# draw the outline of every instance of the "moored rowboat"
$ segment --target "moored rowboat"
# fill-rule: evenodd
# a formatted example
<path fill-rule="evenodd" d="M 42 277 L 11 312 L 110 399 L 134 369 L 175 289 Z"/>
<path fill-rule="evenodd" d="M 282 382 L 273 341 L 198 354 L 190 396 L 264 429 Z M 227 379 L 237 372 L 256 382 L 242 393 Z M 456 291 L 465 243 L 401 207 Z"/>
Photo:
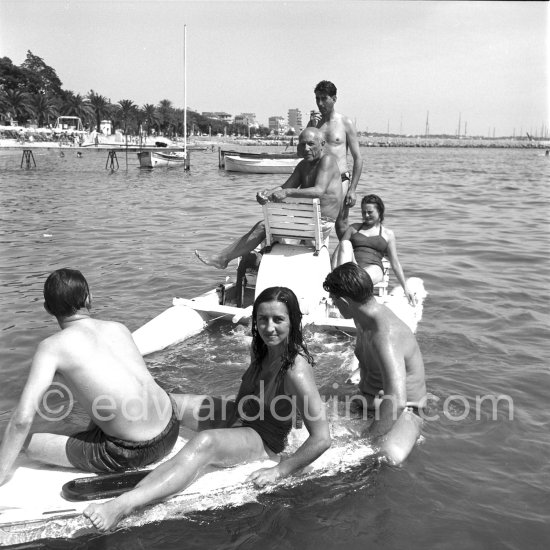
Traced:
<path fill-rule="evenodd" d="M 167 166 L 185 166 L 187 158 L 184 152 L 168 152 L 146 151 L 141 151 L 137 153 L 141 168 L 149 168 Z"/>
<path fill-rule="evenodd" d="M 231 171 L 247 173 L 289 174 L 293 172 L 295 167 L 299 163 L 301 159 L 297 157 L 289 158 L 260 158 L 224 155 L 224 166 L 226 171 Z"/>

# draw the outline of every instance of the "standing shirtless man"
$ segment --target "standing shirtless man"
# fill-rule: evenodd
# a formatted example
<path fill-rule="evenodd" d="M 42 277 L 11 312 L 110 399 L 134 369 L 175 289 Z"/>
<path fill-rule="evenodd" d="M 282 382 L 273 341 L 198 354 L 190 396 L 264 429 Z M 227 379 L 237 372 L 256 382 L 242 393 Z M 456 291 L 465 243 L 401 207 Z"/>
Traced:
<path fill-rule="evenodd" d="M 90 316 L 91 296 L 87 282 L 80 271 L 66 268 L 52 272 L 44 284 L 44 306 L 47 312 L 56 317 L 61 331 L 45 339 L 38 345 L 24 389 L 5 432 L 0 449 L 0 485 L 6 482 L 20 451 L 26 446 L 27 455 L 41 462 L 93 472 L 110 472 L 142 467 L 163 458 L 173 448 L 179 433 L 179 422 L 170 397 L 153 379 L 128 329 L 119 323 L 94 319 Z M 47 433 L 36 433 L 26 442 L 35 415 L 52 383 L 65 390 L 80 403 L 93 422 L 87 430 L 70 436 Z"/>
<path fill-rule="evenodd" d="M 326 278 L 324 287 L 344 318 L 353 319 L 357 328 L 357 337 L 355 353 L 359 361 L 360 371 L 359 389 L 367 409 L 375 410 L 375 420 L 364 433 L 375 440 L 382 454 L 391 464 L 399 465 L 407 458 L 420 435 L 423 422 L 422 413 L 427 399 L 423 358 L 414 335 L 406 324 L 384 305 L 378 303 L 374 297 L 372 281 L 366 271 L 351 261 L 334 269 Z"/>
<path fill-rule="evenodd" d="M 338 217 L 335 226 L 338 239 L 341 239 L 348 227 L 349 209 L 356 204 L 356 189 L 362 172 L 363 162 L 359 147 L 355 125 L 350 118 L 338 113 L 334 109 L 337 98 L 337 88 L 332 82 L 324 80 L 317 84 L 314 90 L 318 112 L 312 111 L 308 127 L 317 127 L 322 131 L 326 142 L 326 150 L 334 155 L 337 159 L 342 181 L 344 199 L 342 211 Z M 353 159 L 352 175 L 350 179 L 347 161 L 347 152 L 349 148 Z"/>
<path fill-rule="evenodd" d="M 319 198 L 322 220 L 323 239 L 328 236 L 341 212 L 343 197 L 339 168 L 336 157 L 329 152 L 324 152 L 323 148 L 325 144 L 323 133 L 318 129 L 308 127 L 300 133 L 297 149 L 299 155 L 303 158 L 283 185 L 270 190 L 263 190 L 257 194 L 257 200 L 261 205 L 269 201 L 284 202 L 285 197 L 312 198 Z M 202 262 L 220 269 L 225 269 L 230 261 L 251 252 L 266 239 L 266 233 L 264 224 L 262 220 L 256 224 L 244 235 L 218 253 L 210 254 L 202 254 L 195 249 L 195 253 Z"/>

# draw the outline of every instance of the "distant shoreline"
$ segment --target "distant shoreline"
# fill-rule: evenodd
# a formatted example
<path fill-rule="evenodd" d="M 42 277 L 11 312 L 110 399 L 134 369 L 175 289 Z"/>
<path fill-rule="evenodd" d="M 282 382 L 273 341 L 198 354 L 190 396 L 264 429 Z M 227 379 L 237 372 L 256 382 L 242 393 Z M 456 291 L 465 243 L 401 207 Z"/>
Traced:
<path fill-rule="evenodd" d="M 360 147 L 394 147 L 417 148 L 503 148 L 526 149 L 550 149 L 550 141 L 503 138 L 499 139 L 479 138 L 441 138 L 421 137 L 417 138 L 376 136 L 378 137 L 362 137 L 358 139 Z M 194 136 L 186 142 L 189 147 L 200 145 L 220 147 L 248 146 L 265 147 L 295 147 L 297 140 L 295 136 L 291 146 L 291 139 L 286 137 L 282 139 L 273 140 L 261 139 L 251 139 L 235 137 L 220 137 Z M 14 139 L 0 139 L 0 149 L 33 149 L 38 148 L 57 149 L 92 150 L 120 149 L 125 147 L 125 142 L 109 144 L 103 143 L 99 148 L 92 145 L 84 147 L 65 145 L 60 146 L 58 142 L 50 141 L 20 143 Z M 183 141 L 180 137 L 173 146 L 179 148 L 183 147 Z M 138 145 L 128 143 L 128 147 L 134 148 Z"/>

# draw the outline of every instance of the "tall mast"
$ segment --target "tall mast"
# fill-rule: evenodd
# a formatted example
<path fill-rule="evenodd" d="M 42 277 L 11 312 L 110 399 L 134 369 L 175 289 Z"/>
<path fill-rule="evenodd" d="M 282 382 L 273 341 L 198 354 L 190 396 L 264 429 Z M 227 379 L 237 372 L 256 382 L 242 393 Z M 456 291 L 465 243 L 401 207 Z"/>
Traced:
<path fill-rule="evenodd" d="M 184 74 L 184 152 L 185 158 L 187 155 L 187 91 L 186 68 L 186 25 L 184 25 L 184 39 L 183 52 Z"/>
<path fill-rule="evenodd" d="M 429 133 L 429 111 L 427 111 L 426 121 L 425 130 L 425 137 L 428 137 Z"/>

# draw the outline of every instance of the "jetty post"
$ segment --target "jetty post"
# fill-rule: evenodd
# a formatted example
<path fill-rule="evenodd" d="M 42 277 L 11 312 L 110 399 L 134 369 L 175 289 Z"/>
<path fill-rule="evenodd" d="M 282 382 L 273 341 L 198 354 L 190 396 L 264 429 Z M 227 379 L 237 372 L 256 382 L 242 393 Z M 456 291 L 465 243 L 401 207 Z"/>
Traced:
<path fill-rule="evenodd" d="M 24 149 L 23 152 L 21 162 L 21 168 L 23 168 L 23 164 L 25 163 L 25 168 L 28 169 L 32 168 L 31 163 L 31 159 L 34 166 L 35 167 L 36 167 L 36 163 L 33 154 L 32 149 Z"/>
<path fill-rule="evenodd" d="M 109 151 L 108 156 L 105 167 L 105 169 L 109 169 L 113 171 L 119 169 L 119 164 L 116 153 L 116 149 L 115 151 L 114 149 Z"/>

